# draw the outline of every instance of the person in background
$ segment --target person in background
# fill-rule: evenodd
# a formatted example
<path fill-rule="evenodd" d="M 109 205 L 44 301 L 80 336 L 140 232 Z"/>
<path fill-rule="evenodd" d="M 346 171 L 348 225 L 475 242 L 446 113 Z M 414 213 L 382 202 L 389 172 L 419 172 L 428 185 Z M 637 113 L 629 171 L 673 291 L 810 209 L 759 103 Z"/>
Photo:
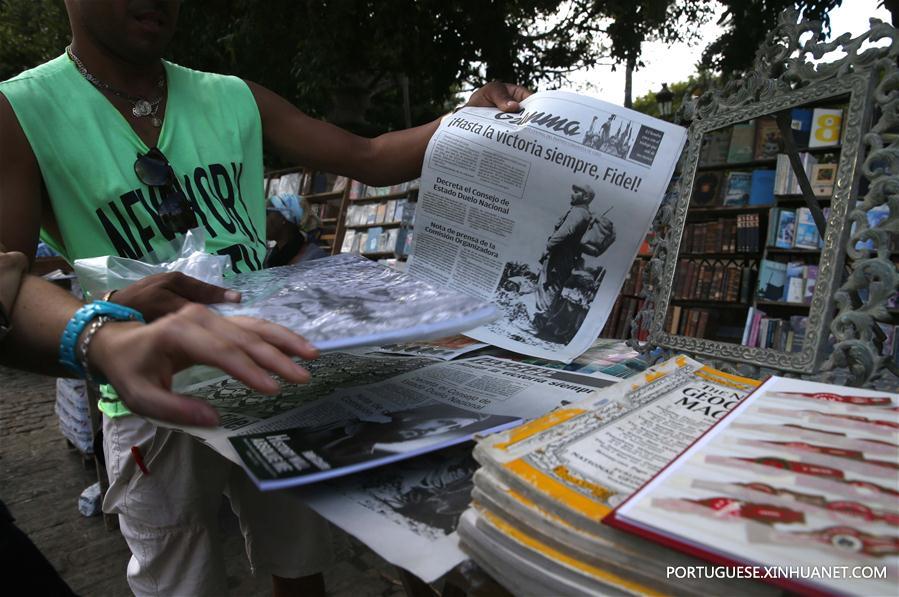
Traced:
<path fill-rule="evenodd" d="M 255 390 L 268 395 L 277 394 L 279 385 L 268 372 L 273 372 L 294 383 L 308 382 L 309 373 L 293 361 L 292 357 L 315 358 L 318 352 L 301 337 L 278 325 L 250 318 L 223 318 L 200 304 L 191 303 L 148 325 L 138 321 L 92 318 L 72 340 L 76 356 L 91 376 L 106 378 L 115 385 L 121 398 L 132 412 L 173 423 L 203 426 L 217 425 L 219 419 L 215 409 L 205 402 L 172 392 L 172 376 L 195 363 L 218 367 Z M 58 361 L 61 338 L 79 313 L 82 317 L 90 309 L 61 288 L 40 278 L 27 274 L 28 260 L 23 253 L 6 251 L 0 243 L 0 363 L 48 375 L 71 375 Z M 75 595 L 33 543 L 14 523 L 13 517 L 0 500 L 0 571 L 6 583 L 30 594 L 52 596 Z"/>
<path fill-rule="evenodd" d="M 274 243 L 265 261 L 265 267 L 272 267 L 295 264 L 304 261 L 322 258 L 329 255 L 313 240 L 310 232 L 318 228 L 318 220 L 305 209 L 301 198 L 294 194 L 282 194 L 269 198 L 266 208 L 266 234 L 269 244 Z"/>

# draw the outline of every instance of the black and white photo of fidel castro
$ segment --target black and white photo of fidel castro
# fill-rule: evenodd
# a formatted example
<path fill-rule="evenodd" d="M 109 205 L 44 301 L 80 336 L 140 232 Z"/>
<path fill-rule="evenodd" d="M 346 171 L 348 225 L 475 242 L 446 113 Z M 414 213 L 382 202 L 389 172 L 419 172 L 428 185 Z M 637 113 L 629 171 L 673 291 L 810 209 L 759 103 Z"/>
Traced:
<path fill-rule="evenodd" d="M 589 185 L 572 185 L 570 207 L 557 224 L 547 240 L 545 249 L 539 261 L 541 268 L 537 279 L 535 310 L 533 325 L 541 339 L 566 344 L 571 341 L 583 322 L 605 274 L 605 269 L 597 260 L 615 241 L 614 224 L 607 218 L 608 210 L 598 217 L 592 213 L 590 206 L 596 195 Z"/>

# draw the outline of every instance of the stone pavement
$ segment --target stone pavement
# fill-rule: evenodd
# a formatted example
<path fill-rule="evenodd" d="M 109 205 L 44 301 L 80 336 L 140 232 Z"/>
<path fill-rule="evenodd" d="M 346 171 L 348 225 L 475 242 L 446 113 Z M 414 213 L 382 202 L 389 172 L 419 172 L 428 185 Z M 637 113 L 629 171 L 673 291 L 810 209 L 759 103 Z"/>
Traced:
<path fill-rule="evenodd" d="M 85 518 L 77 510 L 77 501 L 81 491 L 96 480 L 92 467 L 86 471 L 79 453 L 69 450 L 59 430 L 53 408 L 55 399 L 55 379 L 0 368 L 0 497 L 16 518 L 18 526 L 25 531 L 77 594 L 87 597 L 123 596 L 131 594 L 124 576 L 129 553 L 119 531 L 106 531 L 102 517 Z M 405 594 L 395 568 L 356 541 L 350 540 L 341 560 L 325 577 L 329 595 L 344 597 L 398 597 Z M 236 520 L 228 507 L 223 507 L 221 517 L 230 595 L 246 596 L 271 594 L 270 579 L 253 577 L 249 570 Z"/>

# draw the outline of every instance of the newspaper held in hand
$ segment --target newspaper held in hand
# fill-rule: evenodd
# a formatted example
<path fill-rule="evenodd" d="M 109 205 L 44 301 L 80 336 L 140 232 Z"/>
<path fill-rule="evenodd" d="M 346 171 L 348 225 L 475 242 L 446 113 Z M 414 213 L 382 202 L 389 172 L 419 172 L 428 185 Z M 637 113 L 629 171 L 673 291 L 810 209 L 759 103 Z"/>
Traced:
<path fill-rule="evenodd" d="M 282 325 L 303 336 L 321 350 L 325 351 L 443 337 L 478 326 L 496 318 L 499 313 L 487 301 L 474 299 L 457 291 L 440 288 L 355 255 L 339 255 L 292 265 L 240 274 L 226 281 L 229 287 L 242 293 L 242 303 L 214 305 L 214 309 L 223 315 L 256 317 Z"/>
<path fill-rule="evenodd" d="M 494 303 L 504 312 L 499 320 L 466 333 L 477 340 L 536 357 L 569 362 L 589 347 L 601 330 L 662 199 L 686 138 L 684 128 L 582 95 L 555 91 L 535 94 L 522 102 L 523 112 L 512 114 L 489 108 L 465 108 L 445 118 L 431 140 L 424 159 L 409 274 L 444 288 L 455 289 Z"/>

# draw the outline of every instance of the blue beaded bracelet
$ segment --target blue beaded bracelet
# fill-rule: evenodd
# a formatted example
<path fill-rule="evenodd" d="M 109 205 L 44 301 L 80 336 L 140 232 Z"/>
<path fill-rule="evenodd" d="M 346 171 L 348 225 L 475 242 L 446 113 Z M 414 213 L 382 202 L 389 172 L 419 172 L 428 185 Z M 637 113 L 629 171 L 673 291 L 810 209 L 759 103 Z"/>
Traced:
<path fill-rule="evenodd" d="M 86 372 L 76 356 L 76 348 L 78 339 L 87 325 L 96 317 L 104 315 L 120 321 L 136 321 L 144 323 L 144 318 L 138 311 L 118 304 L 105 301 L 95 301 L 81 307 L 69 321 L 64 330 L 60 341 L 59 352 L 59 362 L 69 368 L 80 378 L 86 377 Z"/>

